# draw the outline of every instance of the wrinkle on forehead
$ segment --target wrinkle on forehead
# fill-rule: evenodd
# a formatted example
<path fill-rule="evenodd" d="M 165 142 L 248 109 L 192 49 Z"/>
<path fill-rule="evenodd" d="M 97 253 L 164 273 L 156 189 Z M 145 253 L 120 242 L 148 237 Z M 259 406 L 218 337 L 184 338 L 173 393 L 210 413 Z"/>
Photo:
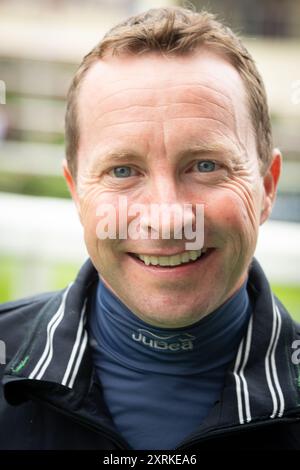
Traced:
<path fill-rule="evenodd" d="M 103 89 L 99 88 L 97 97 L 89 92 L 82 93 L 79 100 L 80 115 L 84 114 L 84 107 L 80 106 L 80 102 L 88 104 L 90 102 L 92 110 L 95 114 L 100 113 L 102 117 L 108 112 L 115 110 L 124 110 L 134 105 L 145 106 L 151 106 L 149 99 L 153 106 L 167 106 L 177 102 L 186 103 L 202 102 L 218 106 L 222 109 L 226 110 L 233 115 L 232 103 L 232 99 L 226 90 L 221 90 L 213 86 L 206 83 L 202 83 L 198 76 L 197 80 L 178 84 L 174 84 L 169 80 L 162 85 L 160 80 L 155 79 L 150 87 L 145 84 L 144 86 L 137 85 L 129 87 L 121 87 L 112 93 L 107 94 L 109 86 L 104 88 L 106 91 L 105 95 Z"/>
<path fill-rule="evenodd" d="M 197 83 L 188 85 L 184 84 L 169 87 L 139 88 L 134 88 L 115 91 L 113 98 L 95 101 L 90 109 L 87 117 L 90 126 L 98 125 L 100 129 L 125 123 L 132 123 L 136 118 L 136 122 L 155 121 L 160 122 L 171 119 L 190 118 L 209 119 L 216 118 L 225 122 L 231 122 L 232 126 L 236 128 L 236 120 L 234 110 L 230 98 L 212 87 Z M 84 111 L 81 116 L 81 125 L 83 127 L 86 119 Z M 137 93 L 141 89 L 143 93 Z"/>
<path fill-rule="evenodd" d="M 164 85 L 156 83 L 155 82 L 148 86 L 132 86 L 125 87 L 123 86 L 111 93 L 107 91 L 103 95 L 99 89 L 99 100 L 97 104 L 98 106 L 109 107 L 115 103 L 112 100 L 119 99 L 121 104 L 124 99 L 127 100 L 131 93 L 136 97 L 146 98 L 151 92 L 152 96 L 155 91 L 158 98 L 160 90 L 164 92 L 172 90 L 173 100 L 178 96 L 180 98 L 183 90 L 186 94 L 189 90 L 191 96 L 198 98 L 197 94 L 192 92 L 193 87 L 194 89 L 200 88 L 203 93 L 207 88 L 207 92 L 213 92 L 221 98 L 227 100 L 227 106 L 231 106 L 231 98 L 225 89 L 221 91 L 206 83 L 200 83 L 199 77 L 193 81 L 189 82 L 187 81 L 183 84 L 173 84 L 173 81 L 169 80 L 160 80 L 160 83 L 165 81 Z M 164 95 L 162 95 L 161 102 L 163 104 L 168 104 L 166 99 L 164 99 Z M 87 95 L 81 99 L 89 99 Z M 107 86 L 108 90 L 112 84 Z M 144 79 L 141 78 L 141 82 L 146 80 Z M 133 82 L 131 78 L 130 83 Z"/>
<path fill-rule="evenodd" d="M 229 62 L 220 55 L 206 50 L 202 50 L 192 56 L 180 57 L 162 57 L 155 55 L 150 55 L 126 58 L 111 58 L 107 60 L 100 60 L 93 64 L 87 73 L 81 86 L 78 99 L 80 104 L 89 103 L 99 106 L 105 111 L 106 105 L 111 106 L 111 99 L 123 100 L 132 93 L 140 98 L 147 97 L 147 90 L 152 94 L 156 91 L 171 90 L 175 100 L 180 98 L 180 88 L 202 87 L 201 92 L 206 94 L 205 89 L 209 92 L 219 95 L 221 99 L 226 100 L 226 107 L 230 105 L 238 88 L 243 92 L 243 86 L 239 74 Z M 91 89 L 95 89 L 96 93 L 91 93 Z M 162 92 L 159 99 L 163 100 Z"/>
<path fill-rule="evenodd" d="M 109 68 L 109 64 L 104 64 L 104 68 L 110 72 L 103 78 L 103 64 L 95 64 L 90 70 L 83 84 L 79 99 L 80 121 L 80 146 L 91 146 L 91 134 L 100 141 L 111 129 L 111 133 L 125 125 L 124 132 L 134 135 L 134 126 L 142 130 L 142 125 L 157 124 L 156 129 L 160 129 L 160 137 L 167 142 L 168 138 L 167 131 L 168 125 L 177 120 L 183 125 L 199 121 L 199 130 L 209 130 L 209 122 L 212 122 L 213 129 L 232 141 L 238 146 L 241 153 L 245 154 L 252 135 L 252 127 L 248 113 L 248 107 L 244 86 L 236 70 L 228 63 L 220 59 L 221 65 L 226 65 L 225 74 L 220 68 L 217 60 L 217 67 L 208 69 L 200 62 L 200 71 L 196 62 L 197 74 L 191 67 L 187 67 L 175 75 L 172 67 L 173 61 L 166 63 L 161 58 L 162 74 L 157 73 L 159 65 L 153 70 L 149 69 L 149 75 L 141 73 L 146 60 L 142 59 L 132 67 L 124 67 L 121 62 L 116 63 L 114 67 Z"/>

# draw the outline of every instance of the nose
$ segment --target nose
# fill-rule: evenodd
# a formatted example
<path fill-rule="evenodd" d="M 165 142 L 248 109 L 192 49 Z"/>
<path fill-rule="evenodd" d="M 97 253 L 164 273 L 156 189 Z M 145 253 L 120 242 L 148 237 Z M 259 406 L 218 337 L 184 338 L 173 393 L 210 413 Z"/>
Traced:
<path fill-rule="evenodd" d="M 169 203 L 154 203 L 149 205 L 140 220 L 141 229 L 142 233 L 148 234 L 151 233 L 151 238 L 156 239 L 184 239 L 184 234 L 193 230 L 195 218 L 194 212 L 191 204 Z"/>
<path fill-rule="evenodd" d="M 188 229 L 191 231 L 195 225 L 195 215 L 191 201 L 184 201 L 184 195 L 179 193 L 178 183 L 171 178 L 165 177 L 156 178 L 155 184 L 151 187 L 151 196 L 148 204 L 140 220 L 141 231 L 148 235 L 151 234 L 151 238 L 156 239 L 184 239 L 184 235 Z"/>

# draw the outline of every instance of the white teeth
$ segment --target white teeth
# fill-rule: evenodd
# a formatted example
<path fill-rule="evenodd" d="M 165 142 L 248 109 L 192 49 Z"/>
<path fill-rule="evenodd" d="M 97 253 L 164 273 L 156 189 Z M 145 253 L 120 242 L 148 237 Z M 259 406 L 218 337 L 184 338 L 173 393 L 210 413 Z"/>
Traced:
<path fill-rule="evenodd" d="M 164 256 L 156 258 L 158 259 L 158 264 L 161 266 L 167 266 L 169 265 L 169 261 L 168 256 Z M 150 264 L 151 262 L 151 256 L 150 258 Z"/>
<path fill-rule="evenodd" d="M 135 255 L 147 265 L 173 266 L 176 266 L 185 263 L 189 262 L 191 260 L 195 261 L 198 258 L 207 250 L 194 250 L 183 252 L 183 253 L 170 256 L 151 256 L 139 254 Z"/>
<path fill-rule="evenodd" d="M 179 265 L 181 262 L 181 257 L 178 253 L 178 255 L 175 255 L 168 257 L 172 259 L 170 259 L 170 264 L 173 266 Z"/>
<path fill-rule="evenodd" d="M 191 251 L 189 257 L 191 258 L 189 259 L 196 260 L 198 256 L 197 257 L 197 252 L 195 251 Z"/>
<path fill-rule="evenodd" d="M 185 252 L 179 256 L 181 256 L 181 262 L 185 263 L 189 261 L 190 259 L 189 253 L 191 252 Z"/>

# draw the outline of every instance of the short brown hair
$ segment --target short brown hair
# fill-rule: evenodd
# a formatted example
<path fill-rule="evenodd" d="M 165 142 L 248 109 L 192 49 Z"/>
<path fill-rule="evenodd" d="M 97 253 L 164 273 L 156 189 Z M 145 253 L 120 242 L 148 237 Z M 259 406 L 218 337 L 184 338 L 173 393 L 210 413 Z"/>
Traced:
<path fill-rule="evenodd" d="M 237 70 L 242 78 L 247 92 L 250 115 L 253 128 L 256 134 L 257 149 L 262 173 L 266 170 L 270 162 L 272 153 L 272 135 L 265 88 L 261 77 L 251 56 L 241 41 L 228 27 L 217 21 L 214 15 L 205 11 L 199 13 L 191 10 L 179 7 L 151 9 L 143 13 L 129 18 L 111 29 L 83 60 L 76 73 L 70 87 L 67 98 L 66 123 L 66 154 L 68 165 L 73 177 L 76 177 L 77 169 L 77 155 L 79 140 L 79 130 L 77 106 L 77 99 L 80 86 L 90 66 L 106 55 L 139 55 L 154 52 L 171 55 L 188 55 L 201 46 L 222 53 Z"/>

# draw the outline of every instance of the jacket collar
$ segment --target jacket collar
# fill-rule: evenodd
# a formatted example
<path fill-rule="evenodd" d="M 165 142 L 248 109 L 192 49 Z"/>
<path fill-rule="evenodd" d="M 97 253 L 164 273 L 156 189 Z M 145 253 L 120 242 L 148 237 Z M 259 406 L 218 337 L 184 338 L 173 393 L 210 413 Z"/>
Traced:
<path fill-rule="evenodd" d="M 207 431 L 216 426 L 216 421 L 220 427 L 228 427 L 246 424 L 264 420 L 271 420 L 296 413 L 300 414 L 300 367 L 292 361 L 293 351 L 293 343 L 298 334 L 297 329 L 299 328 L 272 292 L 268 282 L 258 262 L 254 258 L 249 271 L 248 290 L 251 301 L 253 314 L 250 319 L 246 333 L 240 344 L 235 360 L 227 373 L 222 398 L 204 423 L 203 430 Z"/>
<path fill-rule="evenodd" d="M 90 351 L 88 347 L 88 336 L 86 328 L 86 313 L 89 307 L 90 294 L 98 279 L 98 275 L 90 260 L 87 260 L 79 272 L 74 282 L 65 289 L 59 292 L 46 303 L 38 313 L 20 349 L 7 366 L 3 380 L 5 397 L 12 404 L 17 404 L 26 400 L 31 393 L 46 393 L 51 389 L 54 397 L 56 392 L 61 397 L 65 395 L 78 398 L 84 396 L 89 388 L 92 371 L 92 365 Z"/>
<path fill-rule="evenodd" d="M 246 334 L 240 344 L 236 357 L 225 378 L 225 384 L 220 402 L 215 405 L 200 429 L 206 431 L 215 427 L 225 427 L 244 424 L 264 419 L 271 420 L 300 410 L 299 368 L 292 360 L 292 344 L 296 337 L 296 326 L 286 311 L 273 295 L 267 280 L 257 261 L 253 259 L 249 273 L 248 288 L 253 310 Z M 33 396 L 37 397 L 70 410 L 77 410 L 91 388 L 93 381 L 93 368 L 86 327 L 86 318 L 92 291 L 98 279 L 98 274 L 89 259 L 81 269 L 75 281 L 49 301 L 43 306 L 30 330 L 27 338 L 16 355 L 8 365 L 3 379 L 5 396 L 9 403 L 18 404 Z M 103 414 L 106 420 L 108 415 L 103 400 L 97 413 Z"/>

